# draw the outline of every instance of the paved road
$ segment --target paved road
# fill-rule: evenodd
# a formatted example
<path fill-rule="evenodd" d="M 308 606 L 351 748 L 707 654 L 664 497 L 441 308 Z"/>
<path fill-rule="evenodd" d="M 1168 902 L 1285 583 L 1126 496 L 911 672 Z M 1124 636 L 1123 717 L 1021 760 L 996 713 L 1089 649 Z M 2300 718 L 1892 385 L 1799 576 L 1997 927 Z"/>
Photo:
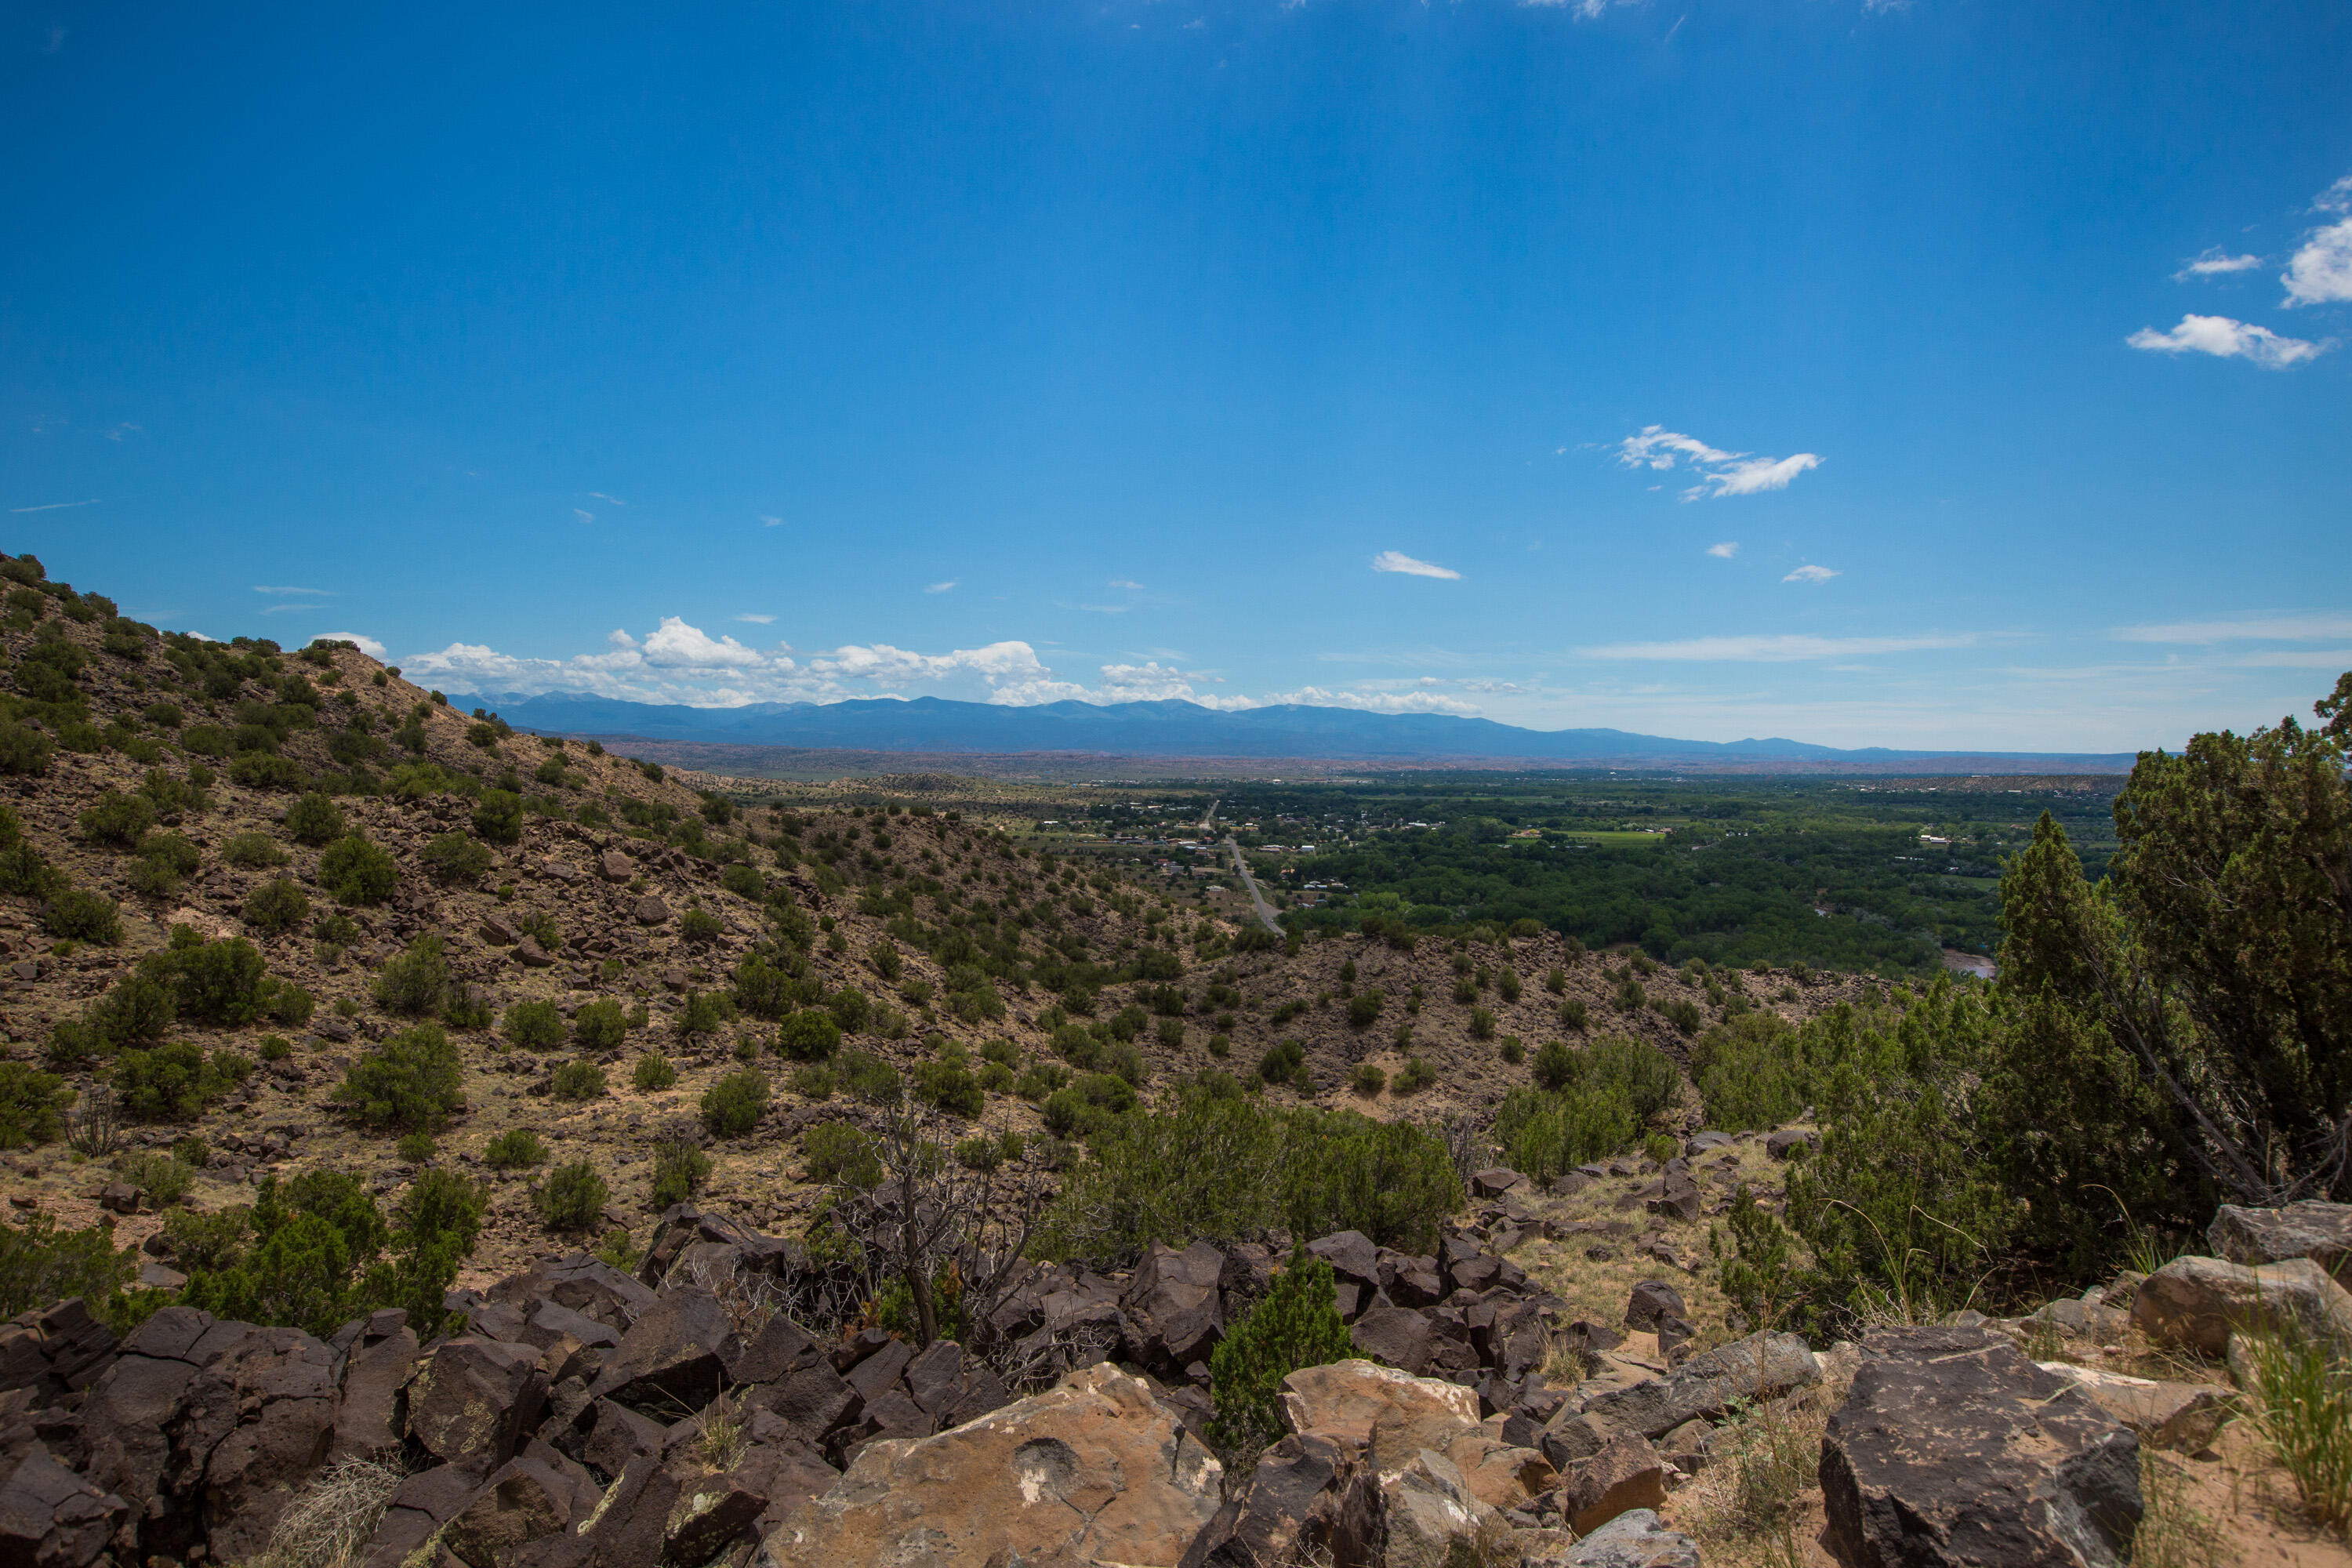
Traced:
<path fill-rule="evenodd" d="M 1223 841 L 1231 857 L 1235 869 L 1253 905 L 1257 919 L 1269 931 L 1277 935 L 1286 935 L 1272 907 L 1264 897 L 1247 866 L 1235 838 L 1229 834 Z M 1213 802 L 1199 823 L 1199 832 L 1208 833 L 1222 799 Z"/>
<path fill-rule="evenodd" d="M 1277 935 L 1286 935 L 1272 908 L 1264 897 L 1247 866 L 1236 840 L 1229 835 L 1223 843 L 1232 857 L 1234 867 L 1254 906 L 1258 920 L 1268 930 Z"/>

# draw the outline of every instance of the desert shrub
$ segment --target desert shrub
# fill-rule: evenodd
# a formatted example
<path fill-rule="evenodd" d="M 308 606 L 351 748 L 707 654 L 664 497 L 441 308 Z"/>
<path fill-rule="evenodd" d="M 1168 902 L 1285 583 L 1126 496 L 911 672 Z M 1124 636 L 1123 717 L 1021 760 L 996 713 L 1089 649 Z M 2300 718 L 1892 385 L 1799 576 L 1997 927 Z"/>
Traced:
<path fill-rule="evenodd" d="M 0 1310 L 12 1316 L 73 1297 L 81 1297 L 94 1311 L 126 1331 L 131 1325 L 124 1290 L 137 1276 L 142 1260 L 136 1247 L 113 1247 L 111 1230 L 95 1226 L 78 1231 L 59 1231 L 49 1215 L 34 1212 L 16 1225 L 0 1224 Z"/>
<path fill-rule="evenodd" d="M 429 932 L 415 939 L 403 952 L 386 961 L 374 982 L 373 994 L 379 1004 L 390 1010 L 412 1016 L 423 1016 L 446 1009 L 452 994 L 452 982 L 442 937 Z"/>
<path fill-rule="evenodd" d="M 723 1029 L 732 1019 L 734 1011 L 730 997 L 722 994 L 688 991 L 673 1020 L 672 1026 L 681 1039 L 690 1044 L 701 1041 Z"/>
<path fill-rule="evenodd" d="M 1347 1016 L 1350 1026 L 1360 1029 L 1369 1028 L 1378 1018 L 1384 1005 L 1384 994 L 1377 989 L 1360 992 L 1349 1000 Z"/>
<path fill-rule="evenodd" d="M 646 1053 L 638 1057 L 632 1069 L 632 1084 L 637 1090 L 650 1092 L 669 1088 L 677 1082 L 677 1075 L 676 1068 L 667 1057 L 657 1053 Z"/>
<path fill-rule="evenodd" d="M 1559 1022 L 1564 1029 L 1578 1030 L 1586 1027 L 1589 1017 L 1589 1009 L 1581 998 L 1570 998 L 1561 1004 L 1559 1010 Z"/>
<path fill-rule="evenodd" d="M 117 902 L 89 890 L 68 887 L 59 889 L 48 896 L 41 918 L 42 928 L 53 936 L 108 945 L 120 942 L 122 932 Z"/>
<path fill-rule="evenodd" d="M 778 1054 L 795 1061 L 824 1061 L 831 1058 L 839 1048 L 843 1031 L 832 1015 L 814 1008 L 801 1010 L 785 1018 L 778 1028 L 774 1045 Z"/>
<path fill-rule="evenodd" d="M 469 886 L 478 883 L 490 868 L 494 858 L 491 852 L 476 840 L 460 834 L 451 833 L 436 836 L 420 851 L 419 859 L 428 876 L 437 883 L 449 886 Z"/>
<path fill-rule="evenodd" d="M 322 793 L 314 791 L 301 795 L 287 808 L 285 819 L 287 831 L 297 842 L 312 846 L 325 846 L 342 837 L 346 828 L 344 814 L 331 797 Z"/>
<path fill-rule="evenodd" d="M 1367 1098 L 1375 1098 L 1386 1089 L 1389 1077 L 1384 1070 L 1370 1063 L 1361 1063 L 1354 1069 L 1350 1079 L 1350 1086 L 1354 1092 Z"/>
<path fill-rule="evenodd" d="M 61 1113 L 74 1100 L 74 1092 L 60 1078 L 19 1061 L 0 1061 L 0 1148 L 52 1142 L 62 1132 Z"/>
<path fill-rule="evenodd" d="M 1136 1091 L 1123 1079 L 1108 1074 L 1087 1073 L 1076 1077 L 1070 1084 L 1047 1096 L 1041 1110 L 1048 1129 L 1059 1135 L 1092 1136 L 1136 1108 Z"/>
<path fill-rule="evenodd" d="M 1770 1129 L 1792 1121 L 1817 1100 L 1821 1073 L 1829 1064 L 1813 1060 L 1818 1039 L 1805 1036 L 1769 1011 L 1758 1010 L 1719 1023 L 1702 1035 L 1693 1051 L 1690 1070 L 1706 1106 L 1708 1125 L 1728 1131 Z"/>
<path fill-rule="evenodd" d="M 836 1065 L 842 1085 L 855 1097 L 876 1104 L 895 1104 L 899 1098 L 900 1083 L 897 1070 L 879 1057 L 866 1051 L 847 1051 L 837 1059 Z"/>
<path fill-rule="evenodd" d="M 843 1034 L 855 1034 L 864 1029 L 873 1011 L 871 1001 L 855 987 L 844 986 L 826 1001 L 826 1008 Z"/>
<path fill-rule="evenodd" d="M 1034 1102 L 1042 1101 L 1069 1082 L 1070 1072 L 1057 1063 L 1035 1062 L 1022 1070 L 1014 1082 L 1013 1092 L 1025 1100 Z"/>
<path fill-rule="evenodd" d="M 520 841 L 524 815 L 521 797 L 512 790 L 494 789 L 485 792 L 473 808 L 471 820 L 474 830 L 478 837 L 490 843 L 511 844 Z"/>
<path fill-rule="evenodd" d="M 142 838 L 130 878 L 136 890 L 157 898 L 169 897 L 176 893 L 183 880 L 201 866 L 201 853 L 193 843 L 178 832 L 150 832 Z"/>
<path fill-rule="evenodd" d="M 843 1122 L 819 1122 L 803 1132 L 802 1148 L 810 1181 L 823 1184 L 841 1184 L 862 1189 L 869 1189 L 883 1180 L 884 1172 L 875 1138 L 861 1130 Z"/>
<path fill-rule="evenodd" d="M 231 761 L 228 772 L 232 782 L 246 787 L 257 789 L 299 789 L 310 781 L 300 763 L 293 759 L 257 750 L 239 752 Z M 263 729 L 260 733 L 266 735 L 270 732 Z"/>
<path fill-rule="evenodd" d="M 385 1130 L 436 1131 L 463 1102 L 461 1066 L 457 1049 L 438 1026 L 422 1025 L 394 1036 L 359 1058 L 331 1097 L 358 1125 Z"/>
<path fill-rule="evenodd" d="M 765 1075 L 748 1068 L 728 1073 L 706 1090 L 699 1108 L 706 1124 L 716 1136 L 738 1137 L 755 1126 L 766 1110 L 771 1089 Z"/>
<path fill-rule="evenodd" d="M 329 893 L 343 903 L 358 905 L 377 904 L 389 898 L 398 884 L 397 866 L 388 853 L 363 836 L 354 833 L 334 842 L 322 855 L 320 868 L 320 882 Z"/>
<path fill-rule="evenodd" d="M 1483 1005 L 1473 1008 L 1470 1019 L 1470 1033 L 1474 1038 L 1482 1041 L 1493 1039 L 1496 1030 L 1496 1023 L 1493 1012 Z"/>
<path fill-rule="evenodd" d="M 1211 1374 L 1213 1405 L 1207 1436 L 1230 1464 L 1244 1461 L 1282 1436 L 1279 1401 L 1282 1381 L 1297 1370 L 1338 1362 L 1354 1353 L 1350 1334 L 1336 1307 L 1336 1282 L 1329 1263 L 1299 1251 L 1275 1279 L 1266 1295 L 1220 1340 L 1212 1353 Z"/>
<path fill-rule="evenodd" d="M 583 1051 L 600 1051 L 615 1049 L 623 1044 L 628 1032 L 626 1014 L 616 1000 L 603 998 L 583 1005 L 574 1015 L 572 1025 L 575 1042 Z"/>
<path fill-rule="evenodd" d="M 912 1090 L 917 1099 L 944 1111 L 967 1118 L 979 1115 L 984 1105 L 984 1096 L 975 1074 L 961 1061 L 935 1060 L 918 1064 L 911 1073 Z"/>
<path fill-rule="evenodd" d="M 1395 1077 L 1393 1086 L 1395 1092 L 1402 1095 L 1413 1094 L 1434 1084 L 1437 1079 L 1436 1070 L 1427 1061 L 1417 1057 L 1410 1057 Z"/>
<path fill-rule="evenodd" d="M 1263 1053 L 1258 1068 L 1259 1077 L 1269 1085 L 1290 1081 L 1304 1066 L 1305 1053 L 1303 1045 L 1296 1038 L 1281 1040 L 1271 1046 Z"/>
<path fill-rule="evenodd" d="M 162 1038 L 178 1015 L 178 1000 L 169 982 L 153 973 L 134 972 L 117 981 L 88 1011 L 84 1021 L 95 1032 L 97 1044 L 112 1047 L 146 1044 Z"/>
<path fill-rule="evenodd" d="M 292 879 L 279 877 L 259 886 L 247 897 L 241 914 L 247 924 L 272 935 L 282 934 L 299 925 L 310 915 L 310 904 L 308 896 Z"/>
<path fill-rule="evenodd" d="M 194 1167 L 167 1152 L 140 1150 L 127 1152 L 114 1159 L 113 1169 L 123 1181 L 140 1190 L 154 1208 L 163 1209 L 177 1205 L 190 1191 L 196 1173 Z"/>
<path fill-rule="evenodd" d="M 1703 1014 L 1696 1003 L 1686 998 L 1677 998 L 1663 1005 L 1659 1010 L 1662 1016 L 1676 1028 L 1685 1037 L 1696 1034 L 1704 1023 Z"/>
<path fill-rule="evenodd" d="M 214 1271 L 233 1262 L 244 1245 L 249 1227 L 249 1208 L 240 1205 L 210 1214 L 184 1207 L 169 1210 L 162 1215 L 162 1232 L 171 1241 L 175 1267 L 190 1276 Z"/>
<path fill-rule="evenodd" d="M 1564 1040 L 1547 1041 L 1538 1048 L 1531 1068 L 1531 1075 L 1538 1085 L 1544 1089 L 1557 1091 L 1564 1088 L 1574 1079 L 1577 1072 L 1576 1052 Z"/>
<path fill-rule="evenodd" d="M 511 1044 L 526 1049 L 540 1050 L 551 1049 L 563 1043 L 565 1033 L 564 1020 L 555 1004 L 549 1001 L 533 1001 L 515 1004 L 507 1008 L 501 1030 Z"/>
<path fill-rule="evenodd" d="M 507 1170 L 534 1167 L 544 1163 L 548 1156 L 546 1145 L 537 1133 L 528 1129 L 516 1128 L 500 1134 L 486 1146 L 483 1159 L 495 1169 Z"/>
<path fill-rule="evenodd" d="M 17 776 L 40 776 L 47 773 L 55 750 L 54 742 L 41 732 L 10 720 L 0 720 L 0 773 Z"/>
<path fill-rule="evenodd" d="M 262 869 L 284 864 L 289 858 L 268 835 L 257 832 L 244 832 L 232 837 L 222 847 L 222 858 L 228 864 L 242 869 Z"/>
<path fill-rule="evenodd" d="M 307 989 L 292 982 L 271 977 L 262 983 L 259 1011 L 272 1021 L 285 1027 L 300 1027 L 308 1023 L 315 1012 L 316 999 Z"/>
<path fill-rule="evenodd" d="M 690 945 L 704 946 L 715 942 L 725 931 L 724 923 L 705 910 L 691 906 L 679 916 L 679 931 L 682 939 Z"/>
<path fill-rule="evenodd" d="M 829 1064 L 811 1063 L 794 1067 L 787 1080 L 793 1093 L 816 1101 L 830 1099 L 837 1085 L 839 1076 Z"/>
<path fill-rule="evenodd" d="M 591 1061 L 575 1060 L 558 1066 L 550 1076 L 550 1089 L 555 1099 L 569 1100 L 583 1100 L 601 1097 L 605 1092 L 606 1081 L 603 1067 Z"/>
<path fill-rule="evenodd" d="M 580 1230 L 598 1222 L 610 1194 L 606 1182 L 590 1162 L 583 1161 L 554 1167 L 533 1197 L 547 1226 L 555 1230 Z"/>
<path fill-rule="evenodd" d="M 1540 1180 L 1548 1180 L 1579 1165 L 1615 1154 L 1632 1140 L 1637 1126 L 1623 1098 L 1606 1094 L 1580 1095 L 1524 1089 L 1510 1091 L 1497 1111 L 1493 1132 L 1508 1165 Z"/>
<path fill-rule="evenodd" d="M 154 824 L 156 813 L 152 805 L 145 796 L 108 789 L 90 805 L 79 814 L 78 825 L 82 835 L 92 841 L 120 847 L 131 847 Z"/>
<path fill-rule="evenodd" d="M 125 1049 L 114 1060 L 107 1079 L 125 1114 L 141 1121 L 191 1120 L 241 1081 L 251 1071 L 251 1063 L 235 1052 L 216 1051 L 208 1056 L 200 1046 L 185 1042 L 171 1042 L 146 1048 Z"/>
<path fill-rule="evenodd" d="M 670 1139 L 656 1146 L 649 1203 L 659 1209 L 688 1201 L 714 1168 L 711 1158 L 689 1142 Z"/>

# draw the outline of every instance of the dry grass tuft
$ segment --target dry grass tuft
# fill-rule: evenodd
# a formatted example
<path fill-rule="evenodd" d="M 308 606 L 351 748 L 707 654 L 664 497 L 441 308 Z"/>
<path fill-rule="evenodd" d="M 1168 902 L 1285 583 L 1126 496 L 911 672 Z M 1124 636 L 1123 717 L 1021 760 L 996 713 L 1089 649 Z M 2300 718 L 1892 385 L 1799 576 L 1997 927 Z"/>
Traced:
<path fill-rule="evenodd" d="M 2144 1511 L 2133 1542 L 2131 1559 L 2134 1568 L 2214 1568 L 2225 1561 L 2223 1532 L 2212 1519 L 2193 1505 L 2189 1495 L 2193 1481 L 2185 1466 L 2173 1458 L 2145 1447 L 2141 1452 L 2141 1485 Z"/>
<path fill-rule="evenodd" d="M 247 1568 L 353 1568 L 377 1531 L 389 1500 L 406 1474 L 394 1459 L 348 1459 L 320 1473 L 279 1519 L 267 1552 Z"/>

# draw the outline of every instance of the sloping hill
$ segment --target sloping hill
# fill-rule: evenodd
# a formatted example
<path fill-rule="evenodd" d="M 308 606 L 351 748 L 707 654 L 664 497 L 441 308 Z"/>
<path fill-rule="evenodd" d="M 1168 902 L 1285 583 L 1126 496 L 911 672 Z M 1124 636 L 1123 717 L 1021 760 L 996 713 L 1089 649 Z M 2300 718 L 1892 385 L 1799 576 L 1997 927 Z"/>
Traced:
<path fill-rule="evenodd" d="M 1553 934 L 1401 945 L 1365 936 L 1258 948 L 1234 925 L 1181 916 L 1142 889 L 1019 848 L 990 830 L 924 806 L 751 815 L 590 742 L 527 737 L 454 710 L 347 646 L 287 652 L 264 640 L 207 643 L 120 620 L 105 598 L 42 581 L 34 563 L 0 560 L 16 582 L 0 633 L 6 719 L 0 721 L 0 985 L 12 1058 L 58 1072 L 87 1107 L 123 1083 L 124 1052 L 186 1041 L 208 1053 L 217 1098 L 131 1125 L 133 1143 L 202 1136 L 209 1162 L 194 1200 L 207 1208 L 246 1200 L 262 1173 L 322 1164 L 369 1173 L 388 1193 L 412 1174 L 414 1160 L 339 1113 L 333 1093 L 364 1051 L 424 1022 L 445 1028 L 462 1061 L 464 1106 L 428 1156 L 492 1180 L 498 1194 L 476 1267 L 492 1275 L 556 1246 L 529 1202 L 532 1171 L 492 1172 L 483 1150 L 511 1128 L 537 1131 L 558 1161 L 590 1160 L 613 1184 L 607 1224 L 641 1225 L 658 1139 L 709 1141 L 696 1110 L 707 1089 L 749 1063 L 768 1077 L 772 1098 L 750 1133 L 718 1143 L 709 1196 L 761 1224 L 787 1227 L 810 1200 L 797 1134 L 814 1121 L 862 1114 L 823 1073 L 778 1054 L 781 1016 L 820 1008 L 844 1028 L 843 1047 L 925 1079 L 972 1128 L 1020 1131 L 1041 1164 L 1070 1158 L 1046 1132 L 1043 1089 L 1076 1071 L 1115 1069 L 1154 1092 L 1191 1074 L 1226 1070 L 1252 1083 L 1269 1046 L 1295 1038 L 1305 1068 L 1260 1093 L 1424 1121 L 1486 1110 L 1528 1073 L 1503 1047 L 1612 1030 L 1682 1050 L 1688 1024 L 1752 1002 L 1796 1016 L 1871 984 L 1832 977 L 1650 974 L 1643 1004 L 1624 997 L 1625 964 L 1574 954 Z M 247 944 L 266 974 L 234 1005 L 127 1023 L 141 974 L 177 943 Z M 51 1142 L 16 1164 L 9 1190 L 71 1225 L 92 1222 L 105 1173 Z M 1434 1080 L 1414 1094 L 1350 1089 L 1360 1064 L 1398 1073 L 1415 1058 Z M 537 1002 L 563 1022 L 542 1050 L 514 1044 L 519 1006 Z M 558 1093 L 556 1068 L 578 1060 L 603 1069 L 603 1088 L 580 1099 Z M 632 1076 L 640 1057 L 667 1058 L 676 1082 L 640 1089 Z M 1348 991 L 1382 994 L 1373 1017 L 1350 1022 Z M 383 852 L 380 879 L 368 882 L 354 839 Z M 145 1213 L 121 1222 L 134 1241 L 155 1225 Z"/>

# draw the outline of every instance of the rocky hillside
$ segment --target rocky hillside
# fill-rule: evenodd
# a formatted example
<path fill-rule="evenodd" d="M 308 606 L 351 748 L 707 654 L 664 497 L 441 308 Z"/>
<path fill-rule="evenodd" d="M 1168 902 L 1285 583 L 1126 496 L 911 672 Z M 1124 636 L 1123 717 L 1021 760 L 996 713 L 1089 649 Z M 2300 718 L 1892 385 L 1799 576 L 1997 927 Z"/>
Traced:
<path fill-rule="evenodd" d="M 652 1192 L 651 1146 L 666 1137 L 707 1143 L 715 1161 L 701 1197 L 753 1223 L 789 1229 L 811 1200 L 797 1135 L 814 1121 L 856 1114 L 814 1064 L 778 1055 L 781 1018 L 819 1008 L 841 1029 L 841 1047 L 946 1084 L 940 1103 L 976 1131 L 1022 1132 L 1033 1163 L 1050 1151 L 1042 1091 L 1079 1071 L 1112 1070 L 1153 1093 L 1192 1074 L 1228 1070 L 1255 1085 L 1270 1047 L 1290 1040 L 1267 1097 L 1429 1122 L 1482 1114 L 1529 1076 L 1520 1045 L 1627 1033 L 1679 1054 L 1700 1024 L 1750 1005 L 1800 1016 L 1874 984 L 1821 975 L 1675 973 L 1636 959 L 1573 954 L 1553 935 L 1412 943 L 1361 935 L 1286 946 L 1222 921 L 1183 916 L 1140 889 L 1037 855 L 910 792 L 906 807 L 746 812 L 708 779 L 704 790 L 592 745 L 529 736 L 453 709 L 347 645 L 286 652 L 265 641 L 205 642 L 120 619 L 105 598 L 47 582 L 19 558 L 0 629 L 0 680 L 10 692 L 0 746 L 13 871 L 0 881 L 5 1040 L 20 1060 L 47 1062 L 88 1099 L 110 1075 L 108 1048 L 72 1048 L 75 1028 L 174 933 L 254 943 L 278 991 L 247 1017 L 182 1016 L 163 1031 L 248 1073 L 131 1113 L 132 1144 L 202 1139 L 205 1165 L 188 1201 L 202 1208 L 235 1203 L 265 1173 L 328 1165 L 396 1193 L 416 1167 L 390 1137 L 352 1127 L 331 1098 L 361 1051 L 420 1022 L 438 1021 L 458 1047 L 464 1104 L 426 1158 L 489 1178 L 497 1193 L 475 1270 L 489 1279 L 559 1246 L 530 1200 L 536 1170 L 489 1168 L 488 1145 L 517 1128 L 539 1134 L 552 1163 L 587 1160 L 610 1184 L 604 1228 L 641 1227 Z M 49 1143 L 11 1168 L 11 1195 L 72 1226 L 91 1222 L 103 1182 Z M 713 1144 L 696 1111 L 707 1089 L 748 1061 L 770 1079 L 770 1100 L 748 1133 Z M 418 979 L 402 956 L 438 938 L 437 971 Z M 153 1228 L 151 1211 L 118 1221 L 131 1241 Z M 646 1055 L 675 1070 L 637 1078 Z"/>

